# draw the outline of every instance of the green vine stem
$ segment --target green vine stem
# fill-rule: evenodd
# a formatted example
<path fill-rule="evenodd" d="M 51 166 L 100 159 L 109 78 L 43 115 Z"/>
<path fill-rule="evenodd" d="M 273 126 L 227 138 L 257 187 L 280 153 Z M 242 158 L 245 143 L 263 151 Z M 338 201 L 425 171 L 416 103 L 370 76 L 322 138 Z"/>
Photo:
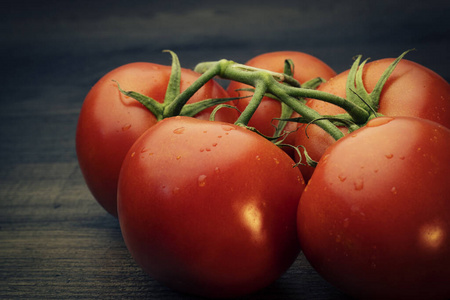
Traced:
<path fill-rule="evenodd" d="M 351 119 L 346 118 L 341 124 L 348 124 L 353 123 L 352 130 L 365 123 L 370 119 L 377 116 L 376 112 L 382 88 L 397 64 L 409 50 L 401 54 L 383 74 L 375 88 L 370 94 L 365 90 L 362 79 L 362 71 L 366 61 L 360 63 L 361 56 L 357 57 L 349 73 L 347 84 L 347 99 L 311 88 L 302 87 L 292 76 L 292 66 L 289 60 L 286 61 L 284 73 L 279 73 L 248 66 L 224 59 L 214 62 L 204 62 L 197 65 L 194 70 L 202 75 L 185 90 L 180 93 L 181 67 L 177 56 L 174 52 L 167 50 L 172 55 L 172 67 L 170 79 L 167 88 L 164 102 L 160 103 L 150 97 L 131 91 L 123 91 L 117 82 L 120 92 L 137 100 L 150 110 L 158 120 L 178 115 L 193 116 L 204 109 L 239 98 L 207 99 L 196 103 L 186 104 L 189 99 L 203 86 L 210 80 L 217 76 L 225 79 L 237 81 L 254 87 L 254 93 L 249 104 L 239 117 L 235 124 L 242 126 L 246 126 L 265 95 L 271 95 L 282 102 L 282 115 L 279 119 L 279 125 L 276 132 L 280 133 L 293 110 L 300 114 L 302 122 L 316 124 L 327 132 L 336 140 L 344 136 L 343 132 L 336 126 L 340 123 L 337 117 L 323 116 L 306 105 L 302 99 L 311 98 L 325 101 L 343 108 Z"/>
<path fill-rule="evenodd" d="M 235 124 L 242 125 L 247 125 L 250 119 L 251 118 L 261 102 L 261 101 L 265 94 L 267 87 L 267 86 L 264 81 L 265 80 L 257 80 L 254 84 L 255 88 L 255 91 L 251 100 L 245 110 L 241 113 L 239 117 L 236 121 Z"/>
<path fill-rule="evenodd" d="M 195 68 L 195 71 L 201 73 L 205 72 L 212 68 L 220 70 L 219 76 L 225 79 L 237 81 L 253 86 L 255 85 L 256 81 L 266 77 L 267 91 L 277 96 L 272 90 L 277 89 L 279 92 L 281 88 L 286 93 L 293 97 L 300 98 L 312 98 L 325 101 L 341 107 L 349 113 L 357 123 L 363 123 L 367 120 L 369 116 L 367 111 L 359 106 L 341 97 L 328 93 L 316 90 L 296 87 L 290 85 L 282 84 L 282 82 L 288 83 L 291 81 L 290 76 L 282 74 L 269 72 L 265 70 L 254 68 L 246 69 L 245 65 L 238 64 L 232 61 L 222 60 L 218 62 L 207 62 L 198 64 Z M 223 65 L 217 69 L 217 64 Z"/>
<path fill-rule="evenodd" d="M 285 119 L 291 117 L 294 110 L 285 103 L 281 101 L 281 112 L 280 119 L 276 128 L 276 130 L 274 134 L 275 137 L 281 136 L 288 122 L 283 119 Z M 287 75 L 292 77 L 294 73 L 294 62 L 290 59 L 286 59 L 284 64 L 284 68 L 283 73 Z M 297 87 L 301 87 L 300 82 L 297 86 Z M 312 84 L 312 82 L 311 81 L 306 84 Z M 304 99 L 300 99 L 300 101 L 304 102 Z"/>
<path fill-rule="evenodd" d="M 338 118 L 322 116 L 318 113 L 304 104 L 300 99 L 311 98 L 325 101 L 343 108 L 352 120 L 343 120 L 342 124 L 352 124 L 349 129 L 353 130 L 364 125 L 369 120 L 378 116 L 377 110 L 382 89 L 387 80 L 400 60 L 411 50 L 407 50 L 400 55 L 384 72 L 373 91 L 369 94 L 365 89 L 362 79 L 363 68 L 367 60 L 360 63 L 361 56 L 357 56 L 348 75 L 346 90 L 347 99 L 315 89 L 300 87 L 296 81 L 285 69 L 285 75 L 240 64 L 227 60 L 222 60 L 215 62 L 204 62 L 197 65 L 194 71 L 205 74 L 210 74 L 211 70 L 218 76 L 224 79 L 237 81 L 255 87 L 255 92 L 249 104 L 236 123 L 245 126 L 248 122 L 265 94 L 270 94 L 301 115 L 301 120 L 306 123 L 314 123 L 326 131 L 336 140 L 344 136 L 335 124 L 339 122 Z M 281 121 L 288 121 L 284 115 L 277 120 Z"/>
<path fill-rule="evenodd" d="M 315 90 L 292 86 L 283 83 L 288 83 L 292 81 L 291 77 L 285 74 L 274 73 L 255 68 L 247 69 L 245 65 L 238 64 L 232 61 L 224 60 L 216 62 L 207 62 L 199 64 L 195 69 L 196 72 L 207 72 L 212 69 L 221 71 L 217 75 L 222 78 L 241 82 L 253 86 L 259 85 L 260 89 L 272 94 L 305 118 L 308 122 L 312 122 L 316 119 L 321 119 L 314 123 L 328 132 L 336 140 L 343 137 L 343 133 L 330 121 L 323 119 L 321 115 L 301 102 L 296 98 L 315 98 L 329 102 L 344 107 L 355 120 L 363 122 L 367 121 L 369 114 L 365 110 L 343 98 L 327 93 Z M 253 98 L 236 123 L 240 125 L 246 125 L 254 111 L 254 106 L 260 102 L 261 92 L 256 96 L 256 91 Z"/>

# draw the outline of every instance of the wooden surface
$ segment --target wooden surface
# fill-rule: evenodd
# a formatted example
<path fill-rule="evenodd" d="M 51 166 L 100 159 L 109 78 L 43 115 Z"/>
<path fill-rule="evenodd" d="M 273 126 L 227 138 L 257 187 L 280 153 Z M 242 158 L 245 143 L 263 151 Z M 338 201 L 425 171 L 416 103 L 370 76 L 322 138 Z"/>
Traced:
<path fill-rule="evenodd" d="M 349 67 L 353 56 L 360 53 L 373 59 L 398 56 L 405 49 L 418 48 L 408 58 L 428 66 L 449 80 L 449 29 L 447 18 L 450 11 L 445 1 L 409 1 L 405 8 L 394 1 L 372 3 L 363 1 L 314 1 L 307 5 L 299 1 L 221 1 L 219 5 L 212 1 L 129 1 L 81 1 L 2 2 L 1 21 L 0 130 L 0 299 L 94 299 L 189 299 L 193 298 L 170 290 L 156 282 L 142 271 L 131 258 L 124 244 L 117 219 L 109 215 L 96 203 L 85 185 L 77 163 L 74 137 L 79 110 L 90 87 L 106 72 L 122 64 L 135 61 L 148 61 L 170 64 L 169 55 L 160 53 L 164 48 L 178 52 L 183 67 L 192 67 L 200 61 L 227 58 L 242 62 L 260 53 L 278 50 L 296 50 L 309 53 L 322 59 L 339 72 Z M 344 295 L 322 279 L 308 264 L 301 254 L 294 265 L 273 285 L 244 299 L 347 299 Z"/>

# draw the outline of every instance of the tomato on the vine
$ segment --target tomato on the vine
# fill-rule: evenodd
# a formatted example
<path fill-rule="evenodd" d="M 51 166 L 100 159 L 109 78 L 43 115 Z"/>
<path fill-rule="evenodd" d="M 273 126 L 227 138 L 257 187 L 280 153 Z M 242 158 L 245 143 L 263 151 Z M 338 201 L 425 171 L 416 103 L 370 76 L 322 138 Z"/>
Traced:
<path fill-rule="evenodd" d="M 92 88 L 85 99 L 80 113 L 76 135 L 76 150 L 81 171 L 90 190 L 95 198 L 110 214 L 117 216 L 117 183 L 121 165 L 126 153 L 134 142 L 145 130 L 154 125 L 157 121 L 156 117 L 145 107 L 136 100 L 121 93 L 118 84 L 124 89 L 134 91 L 149 96 L 159 102 L 163 102 L 172 67 L 149 63 L 140 62 L 127 64 L 117 68 L 104 75 Z M 211 98 L 226 98 L 230 96 L 225 91 L 217 82 L 211 80 L 193 95 L 188 104 Z M 199 74 L 187 69 L 181 69 L 181 92 L 189 86 L 198 78 Z M 232 109 L 220 109 L 216 115 L 216 120 L 230 122 L 235 122 L 238 113 Z M 208 119 L 213 108 L 208 108 L 195 116 L 201 119 Z"/>
<path fill-rule="evenodd" d="M 326 150 L 302 195 L 298 209 L 298 233 L 302 250 L 313 267 L 328 281 L 349 294 L 359 299 L 450 299 L 450 168 L 450 129 L 431 121 L 410 117 L 380 117 L 369 121 L 367 125 L 339 140 Z"/>
<path fill-rule="evenodd" d="M 280 51 L 276 52 L 271 52 L 259 55 L 249 60 L 245 65 L 263 69 L 283 74 L 285 59 L 291 59 L 294 65 L 294 72 L 292 76 L 301 84 L 309 80 L 319 77 L 326 80 L 336 75 L 335 71 L 325 63 L 319 59 L 311 55 L 302 52 L 292 51 Z M 274 118 L 280 118 L 281 112 L 281 105 L 280 101 L 268 97 L 264 97 L 248 124 L 258 130 L 263 134 L 269 136 L 273 136 L 275 132 L 275 127 L 278 123 Z M 247 85 L 236 81 L 231 81 L 226 91 L 233 97 L 238 96 L 243 97 L 252 95 L 251 91 L 239 91 L 237 90 L 251 87 Z M 242 111 L 246 108 L 250 101 L 251 97 L 236 100 L 236 107 Z M 289 122 L 285 127 L 286 132 L 296 131 L 297 123 Z M 284 141 L 287 144 L 294 145 L 295 134 L 289 134 Z M 292 116 L 299 116 L 295 112 Z"/>
<path fill-rule="evenodd" d="M 296 211 L 300 197 L 305 185 L 301 173 L 287 154 L 275 145 L 257 134 L 240 126 L 223 122 L 214 122 L 185 117 L 174 117 L 162 120 L 145 132 L 130 149 L 124 160 L 120 174 L 118 192 L 118 211 L 120 224 L 125 242 L 131 254 L 141 267 L 157 280 L 179 291 L 210 297 L 238 296 L 255 291 L 270 284 L 289 268 L 299 253 L 296 225 Z"/>
<path fill-rule="evenodd" d="M 379 108 L 374 108 L 379 113 L 386 116 L 409 116 L 427 119 L 442 124 L 450 129 L 450 85 L 440 75 L 421 65 L 408 60 L 402 59 L 389 77 L 382 90 L 379 101 Z M 335 141 L 331 136 L 314 124 L 310 124 L 306 131 L 301 128 L 296 132 L 295 145 L 303 145 L 312 159 L 318 161 L 324 152 Z M 365 88 L 368 93 L 372 92 L 382 74 L 395 59 L 388 58 L 374 61 L 366 64 L 363 70 L 362 77 Z M 318 87 L 319 91 L 327 92 L 341 97 L 346 98 L 346 82 L 350 69 L 332 78 Z M 346 112 L 339 107 L 320 100 L 309 99 L 306 105 L 323 115 L 334 115 Z M 300 168 L 307 182 L 311 176 L 315 168 L 301 164 Z M 346 132 L 345 128 L 341 129 Z"/>

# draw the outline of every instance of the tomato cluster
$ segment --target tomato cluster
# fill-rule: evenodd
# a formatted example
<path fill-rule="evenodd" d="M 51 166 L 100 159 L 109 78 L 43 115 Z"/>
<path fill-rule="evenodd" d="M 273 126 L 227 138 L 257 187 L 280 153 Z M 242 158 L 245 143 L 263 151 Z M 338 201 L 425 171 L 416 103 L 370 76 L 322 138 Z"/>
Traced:
<path fill-rule="evenodd" d="M 77 153 L 82 174 L 94 197 L 111 214 L 118 217 L 125 243 L 136 262 L 155 279 L 179 291 L 206 297 L 236 297 L 257 291 L 272 283 L 290 267 L 301 251 L 319 274 L 344 292 L 356 298 L 391 299 L 450 299 L 450 131 L 450 85 L 439 75 L 419 64 L 403 59 L 383 59 L 358 65 L 338 74 L 320 59 L 301 52 L 283 51 L 263 54 L 252 59 L 244 65 L 229 64 L 233 75 L 225 76 L 225 68 L 199 73 L 183 68 L 176 74 L 171 67 L 147 63 L 132 63 L 113 70 L 100 79 L 87 95 L 79 117 L 76 140 Z M 175 102 L 208 72 L 212 74 L 196 92 L 190 92 L 188 104 L 215 99 L 236 99 L 188 116 L 164 115 L 172 88 Z M 226 91 L 212 77 L 218 75 L 231 80 Z M 160 103 L 157 110 L 150 111 L 141 97 Z M 357 107 L 366 116 L 363 124 L 353 118 Z M 307 82 L 319 78 L 319 84 L 309 87 Z M 327 132 L 332 126 L 339 134 Z M 317 163 L 304 163 L 312 158 Z M 291 108 L 286 116 L 283 109 Z M 127 93 L 122 88 L 140 95 Z"/>

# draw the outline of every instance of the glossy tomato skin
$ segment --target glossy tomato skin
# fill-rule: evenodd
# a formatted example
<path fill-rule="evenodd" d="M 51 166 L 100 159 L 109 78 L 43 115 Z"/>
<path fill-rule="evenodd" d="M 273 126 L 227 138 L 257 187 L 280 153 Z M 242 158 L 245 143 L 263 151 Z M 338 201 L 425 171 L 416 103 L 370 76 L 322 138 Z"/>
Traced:
<path fill-rule="evenodd" d="M 315 269 L 327 280 L 349 294 L 359 299 L 450 299 L 450 168 L 450 130 L 436 123 L 421 119 L 406 117 L 390 118 L 385 117 L 372 120 L 364 127 L 340 140 L 328 148 L 318 165 L 301 198 L 298 211 L 298 232 L 302 251 Z"/>
<path fill-rule="evenodd" d="M 386 82 L 381 95 L 378 112 L 386 116 L 409 116 L 427 119 L 442 124 L 450 129 L 450 85 L 440 75 L 421 65 L 406 59 L 402 59 Z M 309 125 L 306 133 L 301 129 L 296 132 L 295 145 L 304 145 L 312 159 L 318 161 L 326 149 L 335 140 L 316 125 Z M 385 70 L 394 60 L 392 57 L 371 62 L 365 65 L 363 73 L 363 81 L 367 91 L 372 92 L 377 82 Z M 318 87 L 319 90 L 346 98 L 345 90 L 349 69 L 332 78 Z M 332 115 L 344 113 L 344 110 L 336 106 L 319 100 L 309 99 L 307 105 L 323 115 Z M 307 182 L 315 169 L 307 166 L 299 166 Z"/>
<path fill-rule="evenodd" d="M 79 117 L 76 135 L 76 148 L 79 164 L 86 183 L 95 198 L 110 214 L 117 216 L 117 183 L 121 164 L 125 155 L 131 146 L 142 133 L 157 122 L 155 116 L 146 108 L 137 101 L 122 94 L 113 80 L 117 81 L 124 90 L 135 91 L 148 96 L 158 101 L 163 102 L 172 67 L 150 63 L 140 62 L 121 66 L 111 71 L 101 78 L 92 88 L 85 99 Z M 210 81 L 189 100 L 190 103 L 210 98 L 222 98 L 229 97 L 225 90 L 214 81 Z M 190 70 L 182 69 L 181 91 L 185 89 L 200 75 Z M 231 109 L 223 109 L 218 112 L 216 119 L 220 121 L 235 122 L 238 113 Z M 208 119 L 212 108 L 199 113 L 196 117 L 203 119 Z"/>
<path fill-rule="evenodd" d="M 119 179 L 118 200 L 119 221 L 126 245 L 137 263 L 154 278 L 170 287 L 183 292 L 209 297 L 226 297 L 243 295 L 267 286 L 289 268 L 299 253 L 296 229 L 296 209 L 305 184 L 298 169 L 293 167 L 293 161 L 284 152 L 262 137 L 241 127 L 221 122 L 212 122 L 183 117 L 176 117 L 163 120 L 143 134 L 132 147 L 125 158 Z"/>
<path fill-rule="evenodd" d="M 326 80 L 336 75 L 336 72 L 328 65 L 319 59 L 311 55 L 302 52 L 292 51 L 278 51 L 259 55 L 244 63 L 249 66 L 260 68 L 280 73 L 284 72 L 284 64 L 286 59 L 292 59 L 294 66 L 294 72 L 293 76 L 298 82 L 302 83 L 315 78 L 320 77 Z M 264 134 L 272 137 L 275 132 L 275 127 L 278 122 L 272 119 L 279 118 L 281 113 L 281 106 L 279 101 L 272 99 L 268 97 L 264 97 L 260 105 L 251 119 L 248 125 L 254 127 Z M 231 81 L 227 89 L 230 96 L 243 96 L 252 95 L 252 92 L 240 91 L 235 91 L 239 89 L 251 87 L 237 81 Z M 247 106 L 251 97 L 239 99 L 236 103 L 237 108 L 243 111 Z M 289 122 L 285 129 L 287 131 L 294 131 L 297 127 L 297 123 Z M 285 143 L 293 145 L 296 136 L 292 134 L 285 139 Z M 295 112 L 293 116 L 299 116 Z"/>

